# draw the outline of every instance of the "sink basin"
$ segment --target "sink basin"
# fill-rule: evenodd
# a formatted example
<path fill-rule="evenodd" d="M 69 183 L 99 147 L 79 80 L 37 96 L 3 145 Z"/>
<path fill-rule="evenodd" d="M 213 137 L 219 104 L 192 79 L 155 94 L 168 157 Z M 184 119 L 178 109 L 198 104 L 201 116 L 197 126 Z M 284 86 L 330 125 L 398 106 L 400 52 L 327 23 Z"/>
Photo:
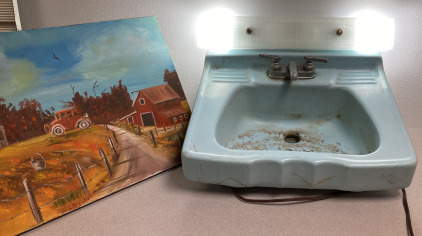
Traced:
<path fill-rule="evenodd" d="M 229 101 L 217 123 L 216 139 L 219 144 L 227 148 L 237 150 L 275 150 L 309 152 L 350 154 L 355 155 L 364 155 L 374 152 L 379 146 L 379 136 L 372 121 L 362 106 L 351 93 L 346 90 L 338 88 L 304 86 L 294 87 L 284 84 L 284 86 L 274 86 L 242 87 L 235 92 Z"/>
<path fill-rule="evenodd" d="M 417 160 L 402 120 L 385 77 L 380 54 L 360 55 L 352 51 L 316 51 L 310 52 L 279 50 L 275 51 L 261 50 L 236 50 L 223 54 L 207 53 L 203 76 L 182 151 L 183 174 L 192 181 L 238 187 L 251 187 L 255 186 L 288 188 L 333 189 L 352 191 L 380 190 L 405 188 L 410 185 L 415 171 Z M 257 56 L 264 53 L 268 54 L 281 55 L 283 65 L 293 61 L 300 66 L 304 56 L 310 55 L 328 58 L 329 64 L 315 64 L 317 76 L 313 79 L 292 81 L 270 79 L 265 72 L 270 63 Z"/>

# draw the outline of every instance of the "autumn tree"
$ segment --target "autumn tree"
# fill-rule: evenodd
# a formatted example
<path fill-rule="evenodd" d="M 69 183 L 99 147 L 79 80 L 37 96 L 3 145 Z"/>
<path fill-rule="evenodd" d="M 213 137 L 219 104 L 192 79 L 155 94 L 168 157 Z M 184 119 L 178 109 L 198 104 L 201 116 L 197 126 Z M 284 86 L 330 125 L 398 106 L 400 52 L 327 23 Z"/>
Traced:
<path fill-rule="evenodd" d="M 170 71 L 167 69 L 165 69 L 163 79 L 163 81 L 169 85 L 183 100 L 186 100 L 186 97 L 184 93 L 183 88 L 180 81 L 178 76 L 175 70 L 171 71 Z"/>
<path fill-rule="evenodd" d="M 13 143 L 19 141 L 27 139 L 40 135 L 44 134 L 43 128 L 44 124 L 50 122 L 53 116 L 52 112 L 46 110 L 42 110 L 41 104 L 35 99 L 24 99 L 18 103 L 18 109 L 10 103 L 8 105 L 5 103 L 5 99 L 0 97 L 0 123 L 5 129 L 7 138 L 9 143 Z"/>
<path fill-rule="evenodd" d="M 88 94 L 85 90 L 83 97 L 77 91 L 71 101 L 63 104 L 74 104 L 74 108 L 80 113 L 88 113 L 91 120 L 95 123 L 101 123 L 105 124 L 110 122 L 115 121 L 133 111 L 132 106 L 132 101 L 129 93 L 126 86 L 122 84 L 122 81 L 120 80 L 117 85 L 110 87 L 110 92 L 103 91 L 100 96 L 88 96 Z"/>

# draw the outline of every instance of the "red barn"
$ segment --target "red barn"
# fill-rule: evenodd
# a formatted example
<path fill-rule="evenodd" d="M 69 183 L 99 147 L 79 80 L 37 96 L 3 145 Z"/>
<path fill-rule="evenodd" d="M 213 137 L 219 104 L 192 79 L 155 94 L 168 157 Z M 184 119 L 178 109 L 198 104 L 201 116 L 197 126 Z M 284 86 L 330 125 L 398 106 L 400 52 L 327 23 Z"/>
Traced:
<path fill-rule="evenodd" d="M 169 127 L 173 125 L 188 121 L 190 117 L 190 112 L 182 107 L 180 97 L 168 84 L 160 85 L 137 91 L 138 93 L 132 105 L 135 109 L 135 114 L 131 115 L 126 119 L 131 119 L 129 117 L 133 117 L 133 121 L 140 126 L 153 126 L 162 127 L 164 126 Z"/>

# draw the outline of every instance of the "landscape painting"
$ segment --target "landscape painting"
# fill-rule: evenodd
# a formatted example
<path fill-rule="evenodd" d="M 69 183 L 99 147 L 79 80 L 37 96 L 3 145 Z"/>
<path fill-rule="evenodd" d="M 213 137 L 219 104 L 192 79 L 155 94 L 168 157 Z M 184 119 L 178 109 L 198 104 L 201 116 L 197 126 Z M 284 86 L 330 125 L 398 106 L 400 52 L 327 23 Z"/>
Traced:
<path fill-rule="evenodd" d="M 158 23 L 155 17 L 147 17 L 17 32 L 0 33 L 0 235 L 18 234 L 159 173 L 180 164 L 180 153 L 191 112 Z"/>

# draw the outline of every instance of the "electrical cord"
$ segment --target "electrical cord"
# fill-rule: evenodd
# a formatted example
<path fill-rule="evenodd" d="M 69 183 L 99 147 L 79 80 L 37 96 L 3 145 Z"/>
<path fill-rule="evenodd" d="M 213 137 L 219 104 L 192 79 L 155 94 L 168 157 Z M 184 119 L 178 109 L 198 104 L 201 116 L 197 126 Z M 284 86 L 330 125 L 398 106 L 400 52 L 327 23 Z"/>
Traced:
<path fill-rule="evenodd" d="M 405 210 L 406 218 L 406 224 L 408 232 L 408 235 L 413 236 L 414 236 L 414 234 L 411 221 L 409 206 L 408 206 L 406 190 L 401 188 L 403 196 L 402 200 L 404 209 Z"/>
<path fill-rule="evenodd" d="M 322 195 L 311 196 L 305 197 L 294 197 L 290 198 L 270 199 L 252 199 L 243 197 L 237 192 L 236 188 L 230 187 L 234 194 L 240 201 L 251 204 L 266 204 L 275 203 L 296 202 L 308 202 L 324 200 L 330 198 L 331 198 L 341 193 L 346 193 L 346 191 L 335 191 L 331 193 Z"/>
<path fill-rule="evenodd" d="M 229 187 L 233 192 L 237 199 L 245 203 L 252 204 L 271 204 L 275 203 L 298 202 L 307 202 L 318 201 L 328 199 L 336 196 L 342 193 L 348 193 L 345 191 L 335 191 L 331 193 L 320 195 L 305 197 L 277 198 L 279 199 L 256 199 L 246 198 L 242 196 L 238 193 L 237 188 Z M 406 189 L 401 189 L 403 194 L 402 201 L 406 216 L 406 225 L 409 236 L 414 236 L 413 230 L 411 222 L 410 212 L 407 200 Z"/>

